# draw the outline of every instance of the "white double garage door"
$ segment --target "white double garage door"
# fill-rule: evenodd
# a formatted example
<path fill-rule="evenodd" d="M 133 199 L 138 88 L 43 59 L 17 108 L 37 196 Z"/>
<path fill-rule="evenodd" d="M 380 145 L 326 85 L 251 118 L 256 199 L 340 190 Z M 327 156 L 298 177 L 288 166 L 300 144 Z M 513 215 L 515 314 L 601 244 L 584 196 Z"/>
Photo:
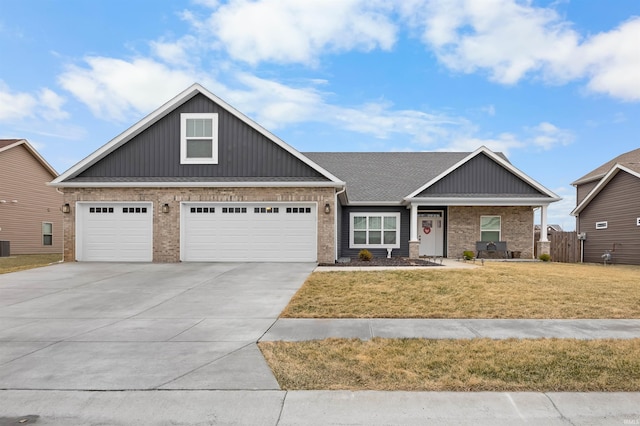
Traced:
<path fill-rule="evenodd" d="M 183 202 L 180 207 L 180 222 L 172 226 L 180 226 L 180 260 L 202 262 L 220 261 L 249 262 L 315 262 L 317 258 L 317 203 L 197 203 Z M 153 204 L 144 202 L 84 203 L 77 204 L 76 231 L 76 256 L 78 261 L 133 261 L 148 262 L 153 260 Z M 161 230 L 156 235 L 170 234 Z"/>

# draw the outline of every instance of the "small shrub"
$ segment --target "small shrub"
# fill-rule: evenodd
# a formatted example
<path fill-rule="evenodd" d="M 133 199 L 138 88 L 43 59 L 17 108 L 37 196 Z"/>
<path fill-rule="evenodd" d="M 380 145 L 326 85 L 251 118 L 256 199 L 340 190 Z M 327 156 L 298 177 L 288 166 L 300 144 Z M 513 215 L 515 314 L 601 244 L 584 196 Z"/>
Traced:
<path fill-rule="evenodd" d="M 463 252 L 463 259 L 466 260 L 470 260 L 474 258 L 474 252 L 469 250 L 467 250 Z"/>
<path fill-rule="evenodd" d="M 544 262 L 548 262 L 552 259 L 551 258 L 550 254 L 544 253 L 539 256 L 539 259 Z"/>
<path fill-rule="evenodd" d="M 372 253 L 369 251 L 365 249 L 364 249 L 360 251 L 358 255 L 359 260 L 364 261 L 371 261 L 373 257 Z"/>

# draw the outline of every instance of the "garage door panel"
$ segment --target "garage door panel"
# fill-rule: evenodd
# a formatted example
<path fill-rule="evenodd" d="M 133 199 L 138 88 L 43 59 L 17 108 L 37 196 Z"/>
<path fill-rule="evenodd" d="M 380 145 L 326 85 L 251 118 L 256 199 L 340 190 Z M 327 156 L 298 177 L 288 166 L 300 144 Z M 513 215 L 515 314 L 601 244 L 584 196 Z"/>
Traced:
<path fill-rule="evenodd" d="M 82 203 L 78 205 L 78 213 L 77 260 L 84 261 L 152 261 L 153 253 L 153 243 L 152 238 L 153 230 L 152 203 L 132 202 L 134 203 Z"/>
<path fill-rule="evenodd" d="M 315 261 L 317 257 L 317 232 L 316 205 L 311 203 L 255 203 L 184 203 L 181 210 L 182 217 L 181 226 L 181 259 L 187 261 Z M 294 209 L 303 213 L 290 214 Z M 204 214 L 205 208 L 210 212 Z"/>

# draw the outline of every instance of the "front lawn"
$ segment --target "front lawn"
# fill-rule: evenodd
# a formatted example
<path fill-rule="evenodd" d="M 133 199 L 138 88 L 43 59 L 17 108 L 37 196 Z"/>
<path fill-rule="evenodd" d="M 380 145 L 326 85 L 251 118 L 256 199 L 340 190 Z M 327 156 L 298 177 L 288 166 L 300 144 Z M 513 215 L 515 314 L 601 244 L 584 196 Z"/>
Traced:
<path fill-rule="evenodd" d="M 550 263 L 524 263 L 487 262 L 484 266 L 471 269 L 439 269 L 435 267 L 422 270 L 406 270 L 363 272 L 317 272 L 312 274 L 280 316 L 292 318 L 517 318 L 550 319 L 611 318 L 640 318 L 640 267 Z"/>
<path fill-rule="evenodd" d="M 7 257 L 0 257 L 0 274 L 35 268 L 48 265 L 52 263 L 59 262 L 62 260 L 62 254 L 38 254 L 36 255 L 18 255 Z"/>
<path fill-rule="evenodd" d="M 487 339 L 459 340 L 393 339 L 376 338 L 368 341 L 349 339 L 329 339 L 321 341 L 293 342 L 261 342 L 259 346 L 282 388 L 286 390 L 395 390 L 418 391 L 534 391 L 545 392 L 568 391 L 578 392 L 597 391 L 640 391 L 640 339 L 620 340 L 528 339 L 491 340 Z"/>

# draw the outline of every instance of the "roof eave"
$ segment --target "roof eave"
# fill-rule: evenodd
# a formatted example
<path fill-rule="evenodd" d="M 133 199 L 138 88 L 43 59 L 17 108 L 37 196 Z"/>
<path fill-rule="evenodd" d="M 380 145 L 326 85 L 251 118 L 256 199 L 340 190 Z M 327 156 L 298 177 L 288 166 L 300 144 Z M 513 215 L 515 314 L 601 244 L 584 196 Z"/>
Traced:
<path fill-rule="evenodd" d="M 600 180 L 600 181 L 585 197 L 580 204 L 578 204 L 574 210 L 570 214 L 573 216 L 578 216 L 582 211 L 609 182 L 619 171 L 624 171 L 639 178 L 640 178 L 640 173 L 630 169 L 620 164 L 616 163 Z"/>
<path fill-rule="evenodd" d="M 503 198 L 491 197 L 408 197 L 404 200 L 409 204 L 417 204 L 429 206 L 535 206 L 548 205 L 554 202 L 560 201 L 562 197 L 507 197 Z"/>
<path fill-rule="evenodd" d="M 47 184 L 54 187 L 67 188 L 139 188 L 137 187 L 152 188 L 169 187 L 173 188 L 180 187 L 205 187 L 210 188 L 221 187 L 225 188 L 238 187 L 246 188 L 247 187 L 312 187 L 316 188 L 321 187 L 341 188 L 345 186 L 345 182 L 341 182 L 325 181 L 326 182 L 310 181 L 306 182 L 276 181 L 264 182 L 266 181 L 254 182 L 244 181 L 226 182 L 179 182 L 175 181 L 159 182 L 57 182 L 53 181 Z"/>

